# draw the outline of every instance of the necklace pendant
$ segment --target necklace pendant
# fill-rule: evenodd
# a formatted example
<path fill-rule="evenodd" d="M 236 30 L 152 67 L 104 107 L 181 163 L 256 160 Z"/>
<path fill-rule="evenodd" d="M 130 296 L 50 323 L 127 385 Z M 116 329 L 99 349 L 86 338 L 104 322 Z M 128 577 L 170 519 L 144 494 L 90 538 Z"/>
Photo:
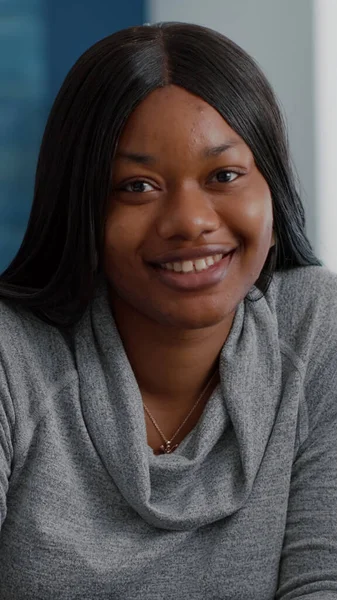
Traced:
<path fill-rule="evenodd" d="M 162 453 L 168 454 L 173 452 L 178 446 L 178 444 L 176 444 L 173 446 L 171 446 L 171 442 L 169 441 L 165 442 L 165 445 L 160 446 L 160 451 L 161 449 Z"/>

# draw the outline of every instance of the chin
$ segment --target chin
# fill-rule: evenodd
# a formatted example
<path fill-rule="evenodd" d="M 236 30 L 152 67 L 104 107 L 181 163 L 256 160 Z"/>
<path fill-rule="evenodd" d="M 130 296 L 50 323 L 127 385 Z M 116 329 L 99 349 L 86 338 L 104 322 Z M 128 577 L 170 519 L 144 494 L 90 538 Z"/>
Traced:
<path fill-rule="evenodd" d="M 201 318 L 193 320 L 189 319 L 184 322 L 182 322 L 178 325 L 180 329 L 189 330 L 197 330 L 215 327 L 215 326 L 219 325 L 223 320 L 224 322 L 225 317 L 220 318 L 216 318 L 204 317 L 206 318 Z"/>
<path fill-rule="evenodd" d="M 213 309 L 213 310 L 184 311 L 180 311 L 179 313 L 168 313 L 160 315 L 162 324 L 168 325 L 180 330 L 194 330 L 215 327 L 234 314 L 230 311 L 227 313 L 222 310 L 217 311 Z"/>

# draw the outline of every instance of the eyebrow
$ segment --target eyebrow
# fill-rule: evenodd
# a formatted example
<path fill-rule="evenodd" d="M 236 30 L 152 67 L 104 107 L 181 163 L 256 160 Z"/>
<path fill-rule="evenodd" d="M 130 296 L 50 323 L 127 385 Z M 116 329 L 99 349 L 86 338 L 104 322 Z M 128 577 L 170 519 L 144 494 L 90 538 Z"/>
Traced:
<path fill-rule="evenodd" d="M 124 151 L 119 151 L 116 155 L 115 159 L 123 159 L 140 164 L 147 165 L 156 163 L 156 158 L 151 155 L 134 152 Z M 203 150 L 201 154 L 204 158 L 216 157 L 239 144 L 239 142 L 235 140 L 229 140 L 229 141 L 220 145 L 213 147 L 209 147 Z"/>
<path fill-rule="evenodd" d="M 211 157 L 215 157 L 238 145 L 241 142 L 234 140 L 229 140 L 229 141 L 218 146 L 206 148 L 202 153 L 206 158 Z"/>
<path fill-rule="evenodd" d="M 143 164 L 145 165 L 149 164 L 153 164 L 157 161 L 156 160 L 153 156 L 145 154 L 133 152 L 121 151 L 116 154 L 116 159 L 121 159 L 119 158 L 125 159 L 131 162 L 135 162 L 139 164 Z"/>

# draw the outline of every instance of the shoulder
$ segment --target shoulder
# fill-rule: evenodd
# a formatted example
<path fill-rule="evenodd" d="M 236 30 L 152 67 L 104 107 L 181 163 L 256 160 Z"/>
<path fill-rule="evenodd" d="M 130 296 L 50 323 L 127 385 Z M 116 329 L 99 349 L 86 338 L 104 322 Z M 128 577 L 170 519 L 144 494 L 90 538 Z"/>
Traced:
<path fill-rule="evenodd" d="M 303 397 L 306 403 L 309 426 L 311 430 L 324 412 L 332 421 L 336 422 L 337 414 L 337 275 L 322 267 L 303 267 L 284 272 L 276 273 L 270 291 L 270 298 L 275 307 L 278 327 L 278 335 L 281 352 L 296 358 L 296 367 L 301 373 L 303 385 Z"/>
<path fill-rule="evenodd" d="M 329 337 L 334 334 L 337 344 L 337 274 L 333 273 L 324 267 L 312 266 L 303 267 L 275 273 L 270 292 L 274 302 L 279 326 L 279 335 L 293 341 L 301 332 L 308 337 L 326 335 L 329 331 Z"/>
<path fill-rule="evenodd" d="M 31 346 L 43 344 L 44 341 L 55 339 L 60 337 L 60 333 L 58 329 L 41 320 L 28 310 L 24 309 L 9 301 L 0 300 L 0 339 L 3 347 L 23 347 L 27 344 Z"/>
<path fill-rule="evenodd" d="M 304 305 L 310 304 L 319 301 L 320 305 L 334 303 L 337 299 L 337 274 L 330 271 L 324 267 L 313 266 L 311 267 L 299 267 L 285 271 L 276 271 L 273 282 L 277 301 L 277 305 L 283 302 Z"/>
<path fill-rule="evenodd" d="M 318 266 L 307 266 L 305 267 L 299 267 L 283 271 L 279 271 L 274 274 L 273 284 L 279 300 L 290 301 L 295 301 L 300 298 L 310 301 L 314 299 L 319 299 L 324 302 L 336 299 L 337 285 L 337 275 L 324 267 Z"/>
<path fill-rule="evenodd" d="M 275 273 L 272 283 L 266 295 L 266 299 L 274 314 L 278 340 L 281 354 L 292 362 L 297 371 L 300 371 L 302 380 L 311 394 L 314 379 L 322 385 L 335 379 L 337 384 L 337 275 L 322 267 L 302 267 L 282 272 Z"/>
<path fill-rule="evenodd" d="M 0 300 L 0 361 L 8 379 L 14 379 L 19 380 L 21 376 L 31 381 L 35 378 L 54 378 L 64 365 L 65 356 L 69 357 L 70 351 L 69 344 L 64 334 L 57 328 L 44 322 L 29 311 L 7 301 Z"/>

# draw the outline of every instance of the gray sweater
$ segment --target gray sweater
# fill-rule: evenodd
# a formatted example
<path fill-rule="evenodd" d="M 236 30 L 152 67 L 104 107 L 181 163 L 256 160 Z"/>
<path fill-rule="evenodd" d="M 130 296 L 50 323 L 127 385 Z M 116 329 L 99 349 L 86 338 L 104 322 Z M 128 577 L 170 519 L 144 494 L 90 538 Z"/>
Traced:
<path fill-rule="evenodd" d="M 243 301 L 238 307 L 232 328 L 221 354 L 221 382 L 210 399 L 198 423 L 173 454 L 155 456 L 147 443 L 141 396 L 110 311 L 104 283 L 99 286 L 92 305 L 68 340 L 57 329 L 20 310 L 0 302 L 0 600 L 163 600 L 214 600 L 337 600 L 337 276 L 320 267 L 306 267 L 276 275 L 267 295 L 257 302 Z"/>

